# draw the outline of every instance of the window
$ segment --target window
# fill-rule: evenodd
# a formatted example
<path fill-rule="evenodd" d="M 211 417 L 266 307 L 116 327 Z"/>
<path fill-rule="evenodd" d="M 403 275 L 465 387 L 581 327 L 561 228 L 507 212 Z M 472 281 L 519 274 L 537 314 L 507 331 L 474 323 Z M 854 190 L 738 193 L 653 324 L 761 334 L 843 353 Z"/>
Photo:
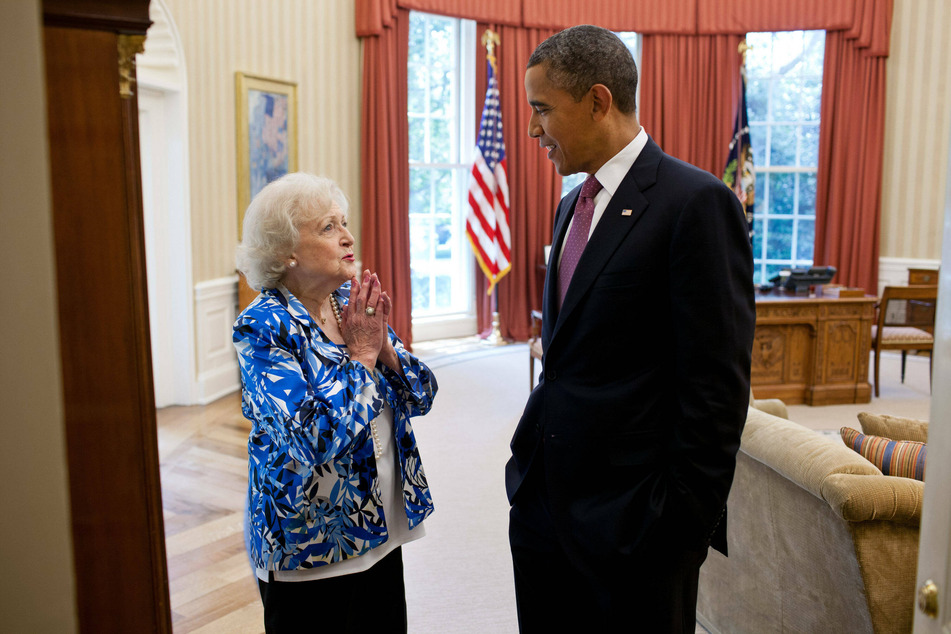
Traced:
<path fill-rule="evenodd" d="M 783 268 L 810 266 L 813 262 L 820 105 L 825 35 L 823 31 L 798 31 L 775 33 L 749 33 L 746 42 L 752 47 L 746 57 L 748 114 L 756 177 L 753 248 L 755 269 L 754 282 L 765 283 Z"/>
<path fill-rule="evenodd" d="M 414 339 L 419 340 L 475 334 L 476 330 L 474 299 L 473 255 L 465 234 L 468 179 L 475 142 L 474 82 L 475 22 L 416 12 L 411 12 L 408 69 L 408 103 L 410 182 L 409 213 Z"/>
<path fill-rule="evenodd" d="M 636 32 L 620 32 L 616 34 L 627 45 L 634 59 L 640 74 L 640 66 L 641 54 L 640 39 Z M 573 174 L 562 178 L 562 198 L 566 195 L 575 187 L 581 184 L 588 175 L 584 173 Z M 636 102 L 639 106 L 640 85 L 639 80 L 636 95 Z"/>

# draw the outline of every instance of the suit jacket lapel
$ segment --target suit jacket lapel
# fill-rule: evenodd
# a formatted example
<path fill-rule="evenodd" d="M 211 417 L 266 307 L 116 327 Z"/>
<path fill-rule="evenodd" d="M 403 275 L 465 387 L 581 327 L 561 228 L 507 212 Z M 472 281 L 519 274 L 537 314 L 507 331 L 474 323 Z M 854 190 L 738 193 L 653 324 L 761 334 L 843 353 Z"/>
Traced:
<path fill-rule="evenodd" d="M 604 267 L 647 209 L 649 202 L 643 192 L 651 187 L 656 181 L 657 170 L 664 152 L 649 138 L 647 143 L 612 197 L 585 248 L 576 268 L 562 308 L 555 323 L 551 338 L 557 335 L 560 326 L 577 306 Z M 549 307 L 557 311 L 557 299 L 552 297 L 548 300 L 555 305 Z M 549 296 L 556 292 L 556 286 L 551 286 Z M 559 226 L 563 239 L 564 227 Z"/>

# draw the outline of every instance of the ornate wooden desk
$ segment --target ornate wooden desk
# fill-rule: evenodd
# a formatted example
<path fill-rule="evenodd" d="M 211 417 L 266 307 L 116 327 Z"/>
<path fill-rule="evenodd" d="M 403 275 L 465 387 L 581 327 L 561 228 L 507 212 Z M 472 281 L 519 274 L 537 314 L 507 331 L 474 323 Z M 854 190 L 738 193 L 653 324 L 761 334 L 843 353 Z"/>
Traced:
<path fill-rule="evenodd" d="M 751 381 L 756 398 L 780 398 L 788 404 L 820 405 L 870 402 L 871 388 L 868 378 L 871 330 L 875 315 L 876 297 L 841 298 L 815 297 L 772 291 L 766 294 L 758 293 L 756 303 L 757 316 L 752 356 Z"/>

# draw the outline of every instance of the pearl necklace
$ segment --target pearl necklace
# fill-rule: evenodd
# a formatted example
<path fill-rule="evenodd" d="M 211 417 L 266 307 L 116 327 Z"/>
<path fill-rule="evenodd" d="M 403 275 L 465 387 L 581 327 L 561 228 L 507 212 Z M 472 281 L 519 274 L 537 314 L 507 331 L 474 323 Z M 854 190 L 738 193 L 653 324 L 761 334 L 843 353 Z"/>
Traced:
<path fill-rule="evenodd" d="M 340 313 L 340 308 L 338 302 L 332 293 L 330 296 L 330 303 L 333 315 L 342 333 L 342 321 Z M 326 325 L 326 318 L 319 315 L 315 315 L 311 312 L 311 317 L 316 317 L 322 325 Z"/>
<path fill-rule="evenodd" d="M 342 333 L 342 320 L 340 314 L 340 308 L 338 302 L 332 293 L 330 297 L 330 302 L 333 313 L 336 321 Z"/>

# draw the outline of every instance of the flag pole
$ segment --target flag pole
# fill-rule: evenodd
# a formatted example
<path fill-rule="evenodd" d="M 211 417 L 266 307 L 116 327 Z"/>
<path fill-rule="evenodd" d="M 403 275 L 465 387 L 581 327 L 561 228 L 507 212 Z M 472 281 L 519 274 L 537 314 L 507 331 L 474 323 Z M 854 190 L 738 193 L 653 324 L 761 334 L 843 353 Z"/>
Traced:
<path fill-rule="evenodd" d="M 493 308 L 490 333 L 482 340 L 482 344 L 488 346 L 494 346 L 507 345 L 508 343 L 501 334 L 500 323 L 500 318 L 498 310 L 498 293 L 496 285 L 491 294 Z"/>
<path fill-rule="evenodd" d="M 508 342 L 502 337 L 500 326 L 500 318 L 498 310 L 498 296 L 497 285 L 494 280 L 490 280 L 490 291 L 492 307 L 491 330 L 487 337 L 482 340 L 482 344 L 488 346 L 495 346 L 506 345 Z M 487 48 L 487 60 L 492 66 L 497 76 L 497 60 L 495 54 L 495 46 L 500 44 L 500 36 L 495 32 L 490 29 L 486 29 L 481 39 L 482 44 Z"/>

